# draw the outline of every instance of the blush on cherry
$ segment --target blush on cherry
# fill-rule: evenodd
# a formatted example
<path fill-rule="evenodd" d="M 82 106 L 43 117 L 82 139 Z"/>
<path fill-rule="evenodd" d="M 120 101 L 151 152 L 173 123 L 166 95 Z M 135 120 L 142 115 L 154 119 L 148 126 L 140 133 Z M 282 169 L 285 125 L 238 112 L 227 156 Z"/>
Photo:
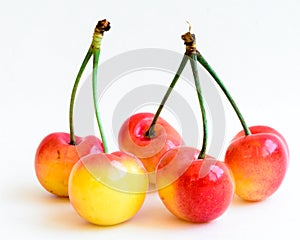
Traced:
<path fill-rule="evenodd" d="M 36 175 L 40 183 L 48 192 L 61 197 L 68 197 L 68 184 L 69 176 L 73 166 L 81 157 L 89 154 L 103 152 L 102 142 L 96 136 L 88 136 L 84 138 L 75 136 L 76 141 L 76 145 L 70 144 L 70 134 L 62 132 L 58 132 L 56 133 L 51 133 L 44 138 L 39 145 L 35 157 L 35 169 Z"/>

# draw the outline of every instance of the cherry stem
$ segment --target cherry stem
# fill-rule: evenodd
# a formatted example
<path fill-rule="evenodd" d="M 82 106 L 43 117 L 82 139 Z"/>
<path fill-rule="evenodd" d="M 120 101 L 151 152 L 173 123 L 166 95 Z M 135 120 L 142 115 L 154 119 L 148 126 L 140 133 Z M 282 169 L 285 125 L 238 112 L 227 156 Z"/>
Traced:
<path fill-rule="evenodd" d="M 100 133 L 103 146 L 105 154 L 106 153 L 108 153 L 108 149 L 106 139 L 104 133 L 99 111 L 98 109 L 97 88 L 97 84 L 98 78 L 97 80 L 98 72 L 98 64 L 101 50 L 100 47 L 104 32 L 109 30 L 110 28 L 110 23 L 106 20 L 101 20 L 103 21 L 99 21 L 95 29 L 93 37 L 93 41 L 90 48 L 92 50 L 93 54 L 93 72 L 92 76 L 93 96 L 94 108 L 97 121 L 98 127 Z"/>
<path fill-rule="evenodd" d="M 244 119 L 239 109 L 236 104 L 231 95 L 228 91 L 223 83 L 212 68 L 200 53 L 198 51 L 197 55 L 197 59 L 200 64 L 207 70 L 214 79 L 219 86 L 222 90 L 225 95 L 232 106 L 238 117 L 242 126 L 246 136 L 249 135 L 251 135 L 251 132 Z"/>
<path fill-rule="evenodd" d="M 172 91 L 178 80 L 179 79 L 182 72 L 185 67 L 188 60 L 189 59 L 188 56 L 184 55 L 184 56 L 176 73 L 170 85 L 161 102 L 160 105 L 155 114 L 151 124 L 149 128 L 145 133 L 144 136 L 148 138 L 152 138 L 155 137 L 155 132 L 154 127 L 163 108 Z"/>
<path fill-rule="evenodd" d="M 73 86 L 70 102 L 69 111 L 69 120 L 70 136 L 70 140 L 69 144 L 74 145 L 76 145 L 76 141 L 74 129 L 74 122 L 73 117 L 75 98 L 76 94 L 81 77 L 93 53 L 94 48 L 99 44 L 99 48 L 100 46 L 101 40 L 97 44 L 97 40 L 96 43 L 94 38 L 93 41 L 82 63 Z M 104 20 L 98 22 L 95 29 L 95 32 L 97 31 L 103 36 L 104 31 L 108 31 L 110 29 L 110 25 L 109 22 L 104 19 Z M 95 37 L 95 33 L 94 34 Z"/>
<path fill-rule="evenodd" d="M 69 118 L 70 136 L 70 143 L 68 144 L 75 145 L 76 145 L 76 141 L 75 137 L 74 128 L 73 114 L 74 108 L 75 98 L 79 83 L 83 72 L 92 55 L 92 51 L 93 50 L 89 49 L 81 65 L 80 69 L 78 73 L 75 81 L 73 87 L 71 95 L 70 105 L 69 110 Z"/>
<path fill-rule="evenodd" d="M 208 139 L 207 134 L 208 136 L 208 130 L 207 123 L 206 112 L 204 104 L 204 100 L 201 89 L 198 71 L 197 64 L 197 55 L 196 53 L 192 53 L 191 56 L 190 61 L 194 78 L 197 94 L 201 111 L 203 128 L 203 136 L 202 147 L 198 157 L 198 159 L 204 159 L 206 155 L 206 151 Z"/>
<path fill-rule="evenodd" d="M 104 133 L 102 123 L 100 116 L 100 114 L 98 108 L 97 89 L 97 82 L 98 66 L 98 62 L 100 54 L 100 51 L 94 51 L 93 64 L 93 73 L 92 77 L 93 85 L 93 96 L 94 108 L 97 121 L 98 127 L 101 137 L 104 150 L 105 153 L 108 153 L 108 149 L 105 136 Z"/>
<path fill-rule="evenodd" d="M 189 56 L 193 74 L 195 85 L 199 103 L 200 108 L 202 117 L 203 130 L 203 134 L 202 147 L 200 152 L 198 156 L 198 159 L 204 159 L 206 155 L 206 151 L 208 139 L 207 134 L 208 136 L 208 131 L 206 113 L 204 104 L 204 100 L 201 89 L 198 71 L 197 60 L 197 56 L 198 52 L 196 48 L 196 39 L 194 34 L 191 34 L 191 26 L 189 23 L 189 32 L 186 33 L 181 36 L 182 40 L 184 40 L 184 44 L 186 45 L 186 50 L 185 55 Z"/>

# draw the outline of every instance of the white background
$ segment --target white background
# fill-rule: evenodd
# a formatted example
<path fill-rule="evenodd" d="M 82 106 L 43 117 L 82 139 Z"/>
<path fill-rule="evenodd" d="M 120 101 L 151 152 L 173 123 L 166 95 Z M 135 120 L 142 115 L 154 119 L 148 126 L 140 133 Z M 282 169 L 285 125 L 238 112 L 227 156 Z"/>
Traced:
<path fill-rule="evenodd" d="M 0 178 L 1 182 L 0 213 L 1 235 L 8 239 L 162 239 L 168 237 L 172 239 L 283 239 L 288 235 L 296 239 L 300 238 L 299 227 L 300 202 L 299 191 L 299 161 L 297 152 L 299 148 L 299 99 L 300 5 L 299 0 L 280 0 L 176 1 L 89 1 L 40 1 L 36 0 L 18 1 L 14 0 L 6 1 L 1 0 L 0 7 L 0 133 L 1 161 Z M 279 190 L 269 199 L 263 202 L 251 204 L 235 199 L 226 213 L 215 221 L 207 224 L 191 224 L 180 221 L 167 212 L 155 193 L 148 196 L 143 207 L 135 217 L 126 223 L 112 227 L 98 227 L 87 223 L 76 214 L 67 200 L 55 198 L 42 189 L 36 179 L 33 165 L 36 148 L 43 137 L 52 132 L 61 131 L 68 132 L 68 107 L 72 84 L 85 53 L 90 44 L 94 27 L 98 20 L 106 18 L 111 22 L 112 28 L 104 37 L 100 62 L 130 50 L 148 47 L 167 49 L 180 53 L 184 53 L 184 46 L 180 36 L 187 31 L 186 19 L 192 23 L 192 30 L 197 36 L 199 49 L 221 77 L 236 100 L 250 125 L 262 124 L 272 126 L 281 132 L 289 143 L 291 158 L 287 175 Z M 228 105 L 226 142 L 241 128 L 231 109 Z M 89 70 L 82 78 L 90 74 Z"/>

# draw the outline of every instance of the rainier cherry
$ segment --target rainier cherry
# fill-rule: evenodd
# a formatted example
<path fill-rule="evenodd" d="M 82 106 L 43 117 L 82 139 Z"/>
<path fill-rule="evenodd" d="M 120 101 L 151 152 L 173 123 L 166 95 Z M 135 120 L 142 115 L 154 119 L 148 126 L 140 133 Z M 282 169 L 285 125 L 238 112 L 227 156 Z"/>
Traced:
<path fill-rule="evenodd" d="M 152 122 L 153 122 L 154 114 L 150 113 L 138 113 L 133 115 L 124 122 L 120 129 L 119 134 L 118 141 L 120 149 L 123 151 L 131 153 L 138 157 L 143 163 L 145 167 L 149 173 L 153 173 L 162 155 L 168 150 L 176 146 L 180 146 L 182 144 L 182 140 L 180 134 L 166 121 L 163 118 L 159 117 L 158 118 L 155 125 L 150 129 L 153 131 L 153 135 L 149 136 L 147 134 L 148 129 L 149 129 Z M 151 177 L 152 175 L 148 175 Z"/>
<path fill-rule="evenodd" d="M 285 176 L 288 164 L 288 152 L 284 143 L 280 137 L 274 133 L 262 132 L 257 133 L 251 133 L 250 135 L 237 137 L 233 140 L 231 142 L 225 154 L 225 161 L 230 168 L 235 178 L 236 184 L 236 194 L 243 199 L 251 201 L 260 201 L 272 195 L 279 187 Z"/>
<path fill-rule="evenodd" d="M 70 134 L 61 132 L 60 132 L 50 134 L 43 139 L 38 148 L 36 152 L 35 161 L 35 171 L 38 179 L 41 184 L 46 190 L 55 195 L 62 197 L 68 197 L 68 182 L 70 173 L 73 166 L 78 161 L 81 156 L 87 155 L 91 153 L 102 152 L 103 150 L 102 143 L 97 137 L 93 136 L 88 136 L 84 138 L 79 137 L 75 137 L 76 141 L 76 145 L 70 143 Z"/>
<path fill-rule="evenodd" d="M 90 48 L 93 54 L 93 93 L 94 107 L 98 125 L 102 139 L 105 153 L 101 153 L 91 154 L 83 157 L 73 166 L 69 179 L 69 194 L 70 202 L 77 213 L 83 218 L 89 222 L 98 225 L 112 225 L 121 223 L 133 217 L 141 207 L 144 201 L 149 181 L 144 167 L 140 160 L 134 156 L 119 151 L 109 154 L 107 149 L 97 104 L 97 77 L 98 63 L 100 52 L 100 45 L 103 35 L 105 29 L 109 28 L 109 22 L 105 21 L 101 25 L 96 27 L 93 38 L 93 41 Z"/>
<path fill-rule="evenodd" d="M 157 169 L 157 185 L 160 198 L 169 211 L 179 218 L 188 221 L 198 223 L 208 222 L 221 216 L 227 209 L 231 203 L 234 192 L 234 182 L 229 170 L 224 162 L 218 161 L 214 158 L 207 155 L 202 159 L 198 159 L 199 154 L 199 150 L 189 147 L 182 146 L 169 150 L 162 158 Z"/>
<path fill-rule="evenodd" d="M 69 180 L 69 187 L 70 201 L 73 207 L 79 215 L 89 222 L 98 225 L 113 225 L 121 223 L 133 217 L 141 207 L 144 201 L 148 187 L 148 179 L 145 168 L 139 159 L 132 155 L 126 154 L 122 152 L 116 152 L 109 154 L 101 153 L 88 155 L 80 159 L 73 167 Z"/>

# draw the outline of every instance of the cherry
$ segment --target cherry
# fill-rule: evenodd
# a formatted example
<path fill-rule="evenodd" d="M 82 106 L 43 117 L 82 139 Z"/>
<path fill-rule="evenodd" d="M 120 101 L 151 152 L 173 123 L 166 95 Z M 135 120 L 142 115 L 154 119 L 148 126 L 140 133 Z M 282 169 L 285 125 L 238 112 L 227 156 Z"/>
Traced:
<path fill-rule="evenodd" d="M 76 136 L 74 132 L 73 116 L 73 112 L 76 93 L 82 74 L 87 64 L 93 53 L 93 46 L 91 46 L 88 51 L 85 57 L 75 80 L 71 96 L 69 112 L 69 118 L 70 134 L 61 132 L 49 134 L 42 140 L 37 149 L 35 157 L 35 171 L 38 179 L 41 184 L 46 190 L 55 195 L 63 197 L 68 197 L 68 181 L 69 175 L 74 164 L 84 155 L 96 152 L 103 152 L 105 144 L 102 145 L 101 141 L 94 136 L 90 136 L 83 138 Z M 97 27 L 103 31 L 108 31 L 110 27 L 106 27 L 107 21 L 103 20 L 98 23 Z"/>
<path fill-rule="evenodd" d="M 235 178 L 236 184 L 236 194 L 244 200 L 253 201 L 258 201 L 266 199 L 274 193 L 280 186 L 285 176 L 288 165 L 288 153 L 282 139 L 275 134 L 266 132 L 262 132 L 258 133 L 253 133 L 250 135 L 237 137 L 232 141 L 227 149 L 225 156 L 225 162 L 230 168 Z"/>
<path fill-rule="evenodd" d="M 99 29 L 98 24 L 95 30 L 91 50 L 93 54 L 93 73 L 92 77 L 93 85 L 93 97 L 94 107 L 98 125 L 104 148 L 104 152 L 86 155 L 82 157 L 73 167 L 70 175 L 68 187 L 70 202 L 76 212 L 88 222 L 98 225 L 112 225 L 121 223 L 133 217 L 141 207 L 144 201 L 148 187 L 149 180 L 142 162 L 134 155 L 125 153 L 120 151 L 109 153 L 106 143 L 97 102 L 97 84 L 98 64 L 100 53 L 100 45 L 103 35 L 105 29 L 109 29 L 109 22 L 105 21 L 99 25 L 104 27 Z"/>
<path fill-rule="evenodd" d="M 180 146 L 182 144 L 182 140 L 180 134 L 169 124 L 161 117 L 157 118 L 156 123 L 153 128 L 151 126 L 152 131 L 156 133 L 151 137 L 147 137 L 146 133 L 149 129 L 152 122 L 154 118 L 154 114 L 145 112 L 146 113 L 138 113 L 133 115 L 126 120 L 121 127 L 119 133 L 118 141 L 120 149 L 123 151 L 132 153 L 140 159 L 149 173 L 153 173 L 162 155 L 168 150 L 176 146 Z"/>
<path fill-rule="evenodd" d="M 170 150 L 164 155 L 158 165 L 157 182 L 159 196 L 169 211 L 179 218 L 190 222 L 203 223 L 211 221 L 221 216 L 228 208 L 232 201 L 234 190 L 234 182 L 229 170 L 225 163 L 217 160 L 207 154 L 204 159 L 198 159 L 199 150 L 189 147 L 182 146 Z M 180 176 L 176 175 L 179 170 Z"/>
<path fill-rule="evenodd" d="M 198 51 L 197 56 L 198 62 L 207 70 L 222 90 L 226 96 L 236 113 L 243 127 L 243 131 L 239 132 L 232 140 L 225 154 L 225 162 L 231 169 L 236 181 L 236 194 L 244 200 L 253 201 L 259 201 L 267 198 L 273 194 L 278 189 L 282 182 L 286 173 L 289 160 L 289 152 L 288 145 L 282 134 L 270 127 L 266 126 L 256 126 L 248 127 L 241 113 L 232 97 L 225 86 L 211 67 L 200 53 Z"/>
<path fill-rule="evenodd" d="M 221 216 L 228 208 L 232 200 L 234 192 L 234 182 L 229 169 L 223 162 L 219 161 L 213 157 L 206 154 L 208 132 L 207 127 L 206 112 L 199 79 L 197 65 L 197 53 L 195 41 L 195 36 L 189 32 L 181 36 L 186 46 L 185 56 L 188 56 L 191 64 L 201 111 L 202 115 L 203 133 L 203 139 L 201 151 L 190 147 L 182 146 L 171 149 L 163 155 L 158 165 L 156 173 L 156 180 L 159 196 L 163 203 L 172 214 L 181 219 L 192 222 L 202 223 L 211 221 Z"/>
<path fill-rule="evenodd" d="M 80 159 L 73 167 L 69 180 L 69 187 L 70 201 L 73 207 L 80 216 L 89 222 L 98 225 L 113 225 L 121 223 L 130 219 L 137 213 L 143 204 L 148 188 L 148 179 L 145 168 L 139 159 L 132 155 L 127 154 L 123 152 L 114 152 L 110 154 L 106 153 L 91 154 Z"/>
<path fill-rule="evenodd" d="M 70 134 L 62 132 L 58 132 L 56 133 L 52 133 L 45 137 L 40 144 L 37 150 L 35 162 L 35 169 L 37 177 L 42 186 L 48 191 L 58 196 L 64 197 L 68 197 L 68 183 L 69 175 L 74 164 L 78 161 L 81 156 L 87 155 L 91 153 L 102 152 L 103 150 L 102 143 L 97 137 L 93 136 L 88 136 L 84 138 L 79 137 L 75 137 L 77 145 L 69 144 Z"/>

